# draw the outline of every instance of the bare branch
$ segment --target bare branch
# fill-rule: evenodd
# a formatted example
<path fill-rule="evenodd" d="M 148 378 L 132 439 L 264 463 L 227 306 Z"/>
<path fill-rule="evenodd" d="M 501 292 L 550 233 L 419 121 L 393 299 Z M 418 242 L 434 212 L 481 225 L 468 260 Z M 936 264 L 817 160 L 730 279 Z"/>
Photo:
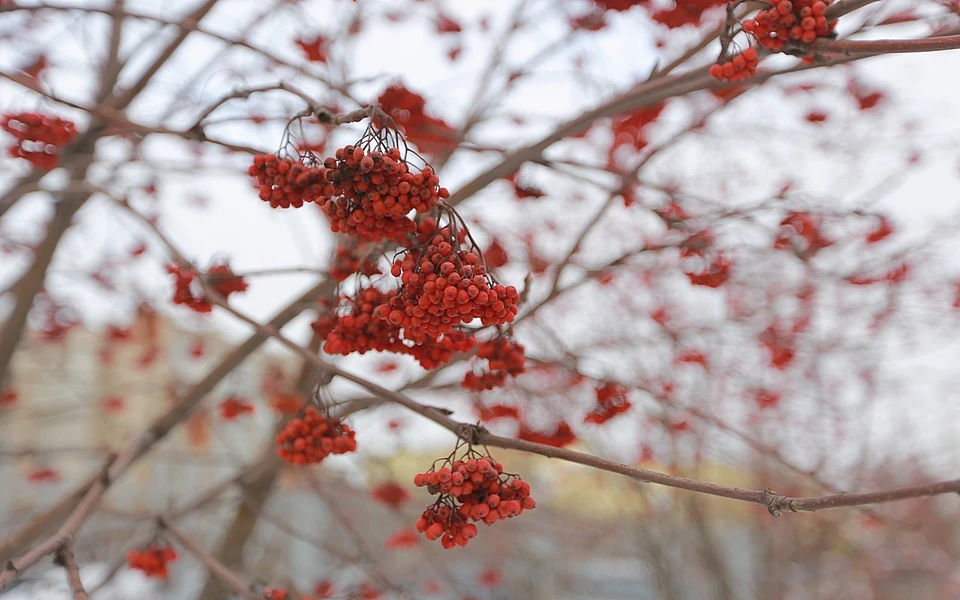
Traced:
<path fill-rule="evenodd" d="M 68 585 L 73 596 L 74 600 L 88 600 L 88 595 L 83 586 L 81 579 L 78 565 L 70 546 L 66 545 L 57 553 L 54 562 L 65 569 Z"/>
<path fill-rule="evenodd" d="M 204 551 L 190 539 L 185 536 L 167 521 L 160 519 L 159 524 L 173 540 L 189 552 L 196 558 L 219 580 L 240 596 L 249 600 L 258 600 L 259 596 L 252 591 L 250 586 L 239 576 L 225 566 L 208 553 Z"/>

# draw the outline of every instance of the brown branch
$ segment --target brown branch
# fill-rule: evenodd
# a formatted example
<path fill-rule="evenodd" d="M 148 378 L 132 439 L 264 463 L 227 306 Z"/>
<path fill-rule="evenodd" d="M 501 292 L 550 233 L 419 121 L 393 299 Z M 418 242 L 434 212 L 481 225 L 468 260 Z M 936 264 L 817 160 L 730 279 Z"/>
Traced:
<path fill-rule="evenodd" d="M 54 560 L 55 564 L 64 568 L 66 572 L 66 576 L 69 588 L 74 600 L 88 600 L 88 595 L 83 586 L 81 579 L 78 565 L 70 546 L 66 545 L 58 551 Z"/>
<path fill-rule="evenodd" d="M 100 90 L 97 97 L 98 101 L 102 101 L 110 95 L 122 68 L 122 64 L 119 57 L 119 53 L 123 28 L 125 0 L 115 0 L 112 12 L 112 29 L 107 59 L 102 68 L 100 75 Z"/>
<path fill-rule="evenodd" d="M 890 40 L 840 40 L 818 39 L 808 46 L 814 50 L 827 53 L 850 55 L 859 54 L 885 54 L 930 52 L 952 50 L 960 48 L 960 35 L 947 35 L 916 39 Z"/>
<path fill-rule="evenodd" d="M 350 522 L 349 518 L 326 492 L 313 475 L 305 471 L 298 472 L 324 504 L 340 525 L 352 540 L 361 556 L 365 557 L 369 565 L 368 572 L 382 586 L 401 596 L 406 597 L 404 591 L 381 571 L 366 545 L 361 534 Z"/>
<path fill-rule="evenodd" d="M 135 83 L 120 91 L 111 99 L 104 102 L 109 106 L 119 109 L 126 109 L 147 86 L 156 74 L 182 45 L 190 34 L 195 31 L 201 20 L 212 10 L 219 0 L 206 0 L 192 12 L 181 19 L 176 25 L 179 29 L 177 36 L 170 42 L 149 66 Z"/>
<path fill-rule="evenodd" d="M 208 553 L 204 551 L 190 539 L 185 536 L 167 521 L 160 519 L 159 524 L 171 538 L 201 562 L 211 574 L 240 596 L 249 600 L 257 600 L 263 598 L 253 592 L 248 584 L 239 576 L 225 566 Z"/>

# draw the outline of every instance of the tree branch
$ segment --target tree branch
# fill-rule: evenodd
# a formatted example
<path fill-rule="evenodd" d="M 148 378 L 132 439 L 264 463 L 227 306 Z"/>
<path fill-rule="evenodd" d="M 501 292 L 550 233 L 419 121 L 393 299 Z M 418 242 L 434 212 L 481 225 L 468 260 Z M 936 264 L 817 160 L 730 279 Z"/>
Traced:
<path fill-rule="evenodd" d="M 85 590 L 81 581 L 79 569 L 70 545 L 66 545 L 57 552 L 54 562 L 65 569 L 68 585 L 73 596 L 74 600 L 88 600 L 88 595 Z"/>

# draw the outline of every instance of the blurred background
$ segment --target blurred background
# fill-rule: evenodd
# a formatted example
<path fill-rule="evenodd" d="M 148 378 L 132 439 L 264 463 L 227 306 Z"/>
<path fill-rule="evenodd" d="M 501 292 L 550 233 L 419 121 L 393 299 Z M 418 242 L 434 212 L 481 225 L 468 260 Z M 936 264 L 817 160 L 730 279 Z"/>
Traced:
<path fill-rule="evenodd" d="M 883 489 L 957 478 L 960 302 L 957 82 L 960 52 L 896 55 L 812 65 L 782 54 L 764 59 L 763 68 L 778 75 L 731 87 L 684 76 L 717 60 L 725 2 L 503 0 L 496 2 L 333 0 L 187 0 L 52 3 L 0 0 L 0 114 L 38 113 L 70 120 L 81 134 L 73 145 L 50 150 L 58 168 L 46 169 L 7 153 L 15 139 L 0 131 L 0 481 L 0 560 L 16 557 L 57 530 L 52 521 L 25 538 L 24 529 L 76 494 L 108 461 L 209 381 L 212 388 L 110 488 L 73 543 L 82 579 L 93 599 L 237 598 L 182 546 L 166 580 L 127 568 L 127 553 L 168 537 L 156 525 L 160 516 L 255 588 L 284 587 L 296 598 L 771 598 L 960 599 L 960 503 L 954 495 L 772 518 L 765 507 L 669 489 L 541 456 L 491 448 L 496 460 L 531 484 L 538 509 L 481 531 L 468 547 L 445 551 L 412 528 L 432 498 L 411 482 L 457 444 L 452 433 L 347 381 L 317 376 L 277 341 L 249 343 L 254 330 L 221 308 L 202 315 L 172 303 L 174 249 L 201 270 L 226 263 L 249 284 L 229 305 L 262 323 L 295 306 L 280 325 L 288 337 L 316 352 L 323 344 L 309 324 L 329 312 L 332 299 L 372 285 L 387 290 L 395 247 L 380 254 L 334 233 L 317 205 L 275 210 L 259 199 L 247 169 L 255 152 L 314 152 L 320 159 L 361 137 L 367 122 L 331 126 L 299 113 L 312 104 L 343 113 L 378 101 L 438 172 L 499 280 L 524 292 L 513 335 L 526 349 L 527 371 L 496 390 L 476 393 L 460 386 L 465 372 L 482 368 L 469 352 L 428 373 L 409 357 L 382 353 L 322 357 L 344 369 L 495 432 L 704 481 L 798 496 Z M 339 403 L 357 434 L 358 452 L 295 470 L 276 458 L 274 434 L 315 393 Z M 839 19 L 841 37 L 903 39 L 951 30 L 960 20 L 955 2 L 879 0 Z M 46 560 L 0 594 L 3 599 L 70 598 L 63 572 Z M 593 418 L 604 386 L 615 386 L 630 408 L 608 420 Z M 636 87 L 647 80 L 672 82 L 658 98 Z"/>

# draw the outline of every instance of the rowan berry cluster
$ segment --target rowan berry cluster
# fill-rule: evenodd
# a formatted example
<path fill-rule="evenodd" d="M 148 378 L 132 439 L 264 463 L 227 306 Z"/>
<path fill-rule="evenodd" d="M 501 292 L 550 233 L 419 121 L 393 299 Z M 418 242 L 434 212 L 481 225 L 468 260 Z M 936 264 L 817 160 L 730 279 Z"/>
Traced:
<path fill-rule="evenodd" d="M 837 21 L 828 21 L 825 15 L 828 6 L 833 0 L 770 0 L 771 7 L 758 13 L 755 18 L 746 20 L 742 24 L 743 30 L 754 36 L 760 46 L 776 52 L 781 51 L 789 40 L 793 40 L 809 44 L 820 38 L 832 36 Z"/>
<path fill-rule="evenodd" d="M 288 600 L 289 596 L 289 591 L 283 588 L 279 588 L 265 587 L 263 590 L 263 600 Z"/>
<path fill-rule="evenodd" d="M 23 158 L 39 169 L 50 170 L 56 167 L 59 161 L 59 149 L 70 143 L 78 134 L 75 124 L 70 121 L 55 117 L 38 113 L 17 113 L 3 115 L 0 119 L 0 127 L 16 139 L 15 144 L 8 149 L 8 154 L 15 158 Z"/>
<path fill-rule="evenodd" d="M 421 225 L 418 236 L 425 244 L 408 252 L 395 260 L 390 273 L 401 279 L 401 287 L 391 301 L 377 309 L 377 316 L 404 329 L 404 338 L 419 341 L 426 337 L 439 337 L 461 324 L 480 319 L 484 326 L 499 325 L 513 321 L 518 311 L 519 294 L 514 286 L 504 286 L 493 281 L 478 253 L 461 245 L 467 237 L 464 229 L 456 230 L 451 224 L 438 230 L 436 220 L 426 219 Z"/>
<path fill-rule="evenodd" d="M 353 274 L 358 272 L 368 277 L 379 274 L 381 272 L 376 259 L 372 259 L 366 255 L 367 248 L 348 243 L 339 245 L 336 250 L 330 270 L 330 276 L 338 282 L 343 281 Z"/>
<path fill-rule="evenodd" d="M 147 577 L 166 579 L 169 575 L 168 563 L 172 562 L 177 559 L 177 553 L 172 547 L 151 545 L 141 550 L 133 550 L 128 553 L 127 558 L 127 563 L 130 568 L 143 571 Z"/>
<path fill-rule="evenodd" d="M 455 353 L 468 351 L 476 344 L 473 336 L 460 330 L 452 330 L 439 337 L 424 336 L 415 343 L 406 342 L 401 339 L 401 328 L 375 315 L 376 309 L 389 303 L 397 291 L 382 292 L 374 288 L 358 290 L 356 297 L 342 297 L 340 309 L 349 311 L 338 316 L 335 311 L 319 317 L 311 324 L 317 335 L 325 338 L 324 351 L 330 354 L 348 355 L 355 352 L 363 354 L 369 351 L 381 351 L 409 355 L 416 359 L 424 369 L 431 370 L 449 361 Z"/>
<path fill-rule="evenodd" d="M 724 63 L 711 65 L 708 73 L 714 78 L 723 81 L 737 82 L 747 79 L 755 75 L 759 60 L 757 50 L 751 47 L 745 50 Z"/>
<path fill-rule="evenodd" d="M 318 464 L 331 454 L 345 454 L 356 450 L 355 433 L 349 425 L 322 413 L 315 406 L 308 406 L 301 417 L 292 419 L 277 436 L 278 454 L 282 459 L 295 465 Z"/>
<path fill-rule="evenodd" d="M 356 297 L 343 299 L 349 312 L 335 318 L 333 326 L 326 335 L 323 350 L 329 354 L 347 355 L 355 352 L 363 354 L 369 351 L 381 351 L 401 353 L 407 349 L 400 339 L 400 331 L 396 326 L 377 317 L 374 313 L 378 307 L 389 302 L 396 292 L 382 292 L 374 288 L 367 288 L 358 291 Z M 315 324 L 314 330 L 322 329 L 323 324 Z"/>
<path fill-rule="evenodd" d="M 524 347 L 515 341 L 501 338 L 479 343 L 477 353 L 478 358 L 487 360 L 487 367 L 479 373 L 468 371 L 461 383 L 464 388 L 474 391 L 483 391 L 503 386 L 506 382 L 508 376 L 515 377 L 525 371 L 525 360 Z"/>
<path fill-rule="evenodd" d="M 199 313 L 208 313 L 212 311 L 213 305 L 204 295 L 202 289 L 194 289 L 193 284 L 198 275 L 195 270 L 176 264 L 171 264 L 166 267 L 167 272 L 176 277 L 174 294 L 172 300 L 174 304 L 181 304 Z M 228 265 L 220 264 L 211 267 L 207 272 L 208 284 L 221 296 L 226 299 L 230 294 L 237 292 L 243 292 L 249 287 L 242 277 L 236 276 Z"/>
<path fill-rule="evenodd" d="M 632 405 L 627 396 L 628 390 L 624 387 L 612 382 L 607 382 L 595 389 L 596 405 L 594 409 L 584 417 L 584 423 L 602 424 L 630 409 Z"/>
<path fill-rule="evenodd" d="M 456 329 L 448 332 L 438 338 L 426 337 L 420 342 L 410 346 L 405 346 L 405 353 L 410 355 L 416 359 L 424 369 L 431 370 L 450 361 L 454 354 L 467 352 L 473 348 L 476 343 L 474 336 L 461 330 Z"/>
<path fill-rule="evenodd" d="M 326 184 L 326 169 L 294 160 L 289 157 L 281 158 L 275 154 L 259 154 L 254 156 L 253 164 L 249 168 L 247 173 L 256 179 L 260 198 L 275 208 L 301 208 L 305 202 L 312 202 L 323 196 L 333 193 L 331 187 Z"/>
<path fill-rule="evenodd" d="M 808 212 L 790 212 L 781 222 L 773 247 L 779 250 L 792 250 L 805 258 L 811 258 L 821 250 L 834 244 L 834 241 L 825 236 L 821 231 L 822 225 L 820 217 Z"/>
<path fill-rule="evenodd" d="M 326 177 L 332 187 L 332 192 L 324 199 L 322 207 L 330 221 L 332 230 L 364 239 L 376 241 L 383 240 L 403 241 L 417 226 L 408 215 L 413 211 L 423 214 L 435 208 L 440 200 L 449 196 L 449 191 L 439 186 L 439 178 L 430 166 L 426 166 L 418 173 L 414 173 L 398 148 L 389 148 L 386 152 L 368 151 L 359 146 L 349 145 L 337 150 L 334 157 L 325 159 Z"/>
<path fill-rule="evenodd" d="M 440 539 L 444 548 L 449 549 L 459 546 L 466 546 L 478 532 L 475 522 L 482 522 L 489 526 L 500 520 L 511 518 L 536 507 L 536 503 L 530 495 L 530 485 L 515 475 L 505 473 L 500 463 L 469 448 L 466 454 L 456 460 L 447 459 L 439 469 L 433 468 L 414 477 L 414 484 L 419 487 L 426 487 L 431 494 L 440 494 L 435 504 L 423 512 L 416 524 L 416 529 L 430 540 Z"/>

